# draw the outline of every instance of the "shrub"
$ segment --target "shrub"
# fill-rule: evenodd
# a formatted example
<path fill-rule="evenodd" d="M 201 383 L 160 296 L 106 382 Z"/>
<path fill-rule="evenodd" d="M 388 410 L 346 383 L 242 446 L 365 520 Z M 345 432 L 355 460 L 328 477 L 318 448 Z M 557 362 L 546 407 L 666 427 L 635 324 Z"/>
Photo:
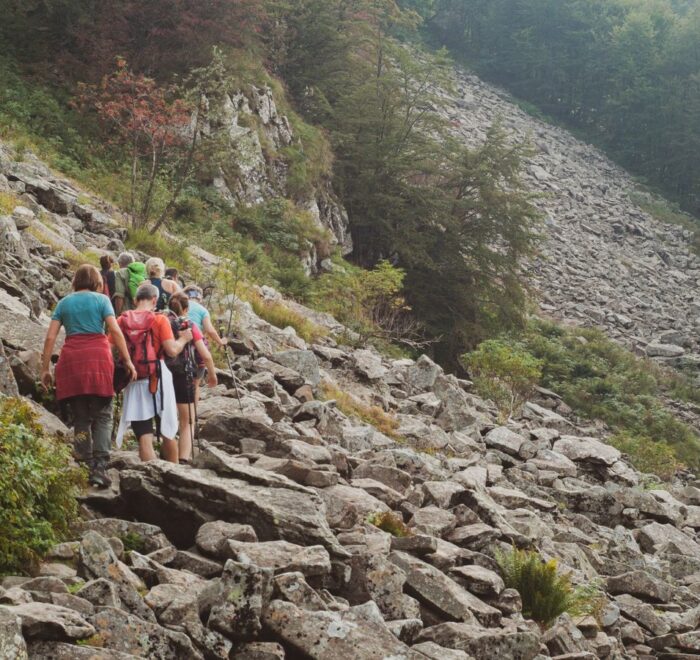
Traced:
<path fill-rule="evenodd" d="M 335 400 L 339 410 L 349 417 L 356 417 L 364 422 L 373 426 L 381 433 L 396 440 L 404 440 L 397 432 L 399 425 L 398 420 L 378 406 L 370 406 L 360 401 L 348 393 L 341 390 L 336 386 L 324 381 L 321 385 L 321 392 L 324 399 L 329 400 Z"/>
<path fill-rule="evenodd" d="M 191 258 L 187 248 L 187 242 L 183 240 L 177 240 L 167 239 L 160 234 L 156 234 L 151 233 L 146 229 L 129 229 L 126 241 L 126 246 L 131 249 L 139 250 L 151 256 L 157 256 L 163 259 L 167 267 L 175 267 L 182 271 L 187 271 L 191 262 Z"/>
<path fill-rule="evenodd" d="M 677 458 L 673 448 L 663 441 L 655 441 L 645 435 L 635 435 L 625 432 L 620 432 L 610 438 L 609 443 L 628 456 L 633 466 L 641 472 L 653 474 L 665 481 L 672 479 L 678 470 L 683 469 L 683 465 Z"/>
<path fill-rule="evenodd" d="M 71 449 L 58 440 L 46 435 L 37 423 L 32 409 L 22 400 L 2 397 L 0 401 L 0 530 L 0 573 L 28 572 L 44 553 L 59 541 L 67 537 L 70 526 L 78 514 L 77 496 L 85 485 L 85 475 L 82 470 L 70 466 Z"/>
<path fill-rule="evenodd" d="M 135 532 L 129 532 L 122 536 L 121 539 L 124 546 L 124 551 L 127 552 L 135 551 L 143 554 L 146 549 L 145 539 L 139 534 Z"/>
<path fill-rule="evenodd" d="M 572 586 L 569 574 L 558 574 L 556 558 L 545 562 L 539 553 L 513 548 L 505 552 L 496 552 L 496 560 L 507 588 L 514 588 L 520 593 L 523 605 L 523 616 L 530 618 L 546 627 L 560 615 L 566 612 L 574 616 L 590 614 L 594 614 L 599 604 L 599 594 L 595 585 L 576 587 Z"/>
<path fill-rule="evenodd" d="M 534 390 L 542 375 L 542 363 L 526 350 L 520 344 L 503 340 L 488 340 L 481 343 L 475 351 L 462 357 L 473 379 L 478 392 L 483 396 L 492 400 L 497 405 L 503 416 L 509 417 L 525 403 Z"/>
<path fill-rule="evenodd" d="M 645 437 L 654 442 L 662 442 L 671 447 L 677 459 L 695 469 L 700 468 L 700 440 L 694 430 L 676 417 L 666 406 L 664 399 L 670 395 L 696 402 L 698 393 L 686 376 L 663 368 L 649 360 L 640 358 L 607 338 L 601 331 L 591 328 L 566 329 L 553 323 L 538 320 L 531 323 L 519 341 L 542 365 L 542 384 L 560 394 L 568 405 L 580 414 L 606 422 L 614 432 L 625 432 L 633 436 Z"/>
<path fill-rule="evenodd" d="M 413 531 L 403 521 L 398 514 L 390 511 L 384 512 L 377 512 L 370 515 L 367 520 L 371 524 L 396 537 L 404 537 L 413 536 Z"/>

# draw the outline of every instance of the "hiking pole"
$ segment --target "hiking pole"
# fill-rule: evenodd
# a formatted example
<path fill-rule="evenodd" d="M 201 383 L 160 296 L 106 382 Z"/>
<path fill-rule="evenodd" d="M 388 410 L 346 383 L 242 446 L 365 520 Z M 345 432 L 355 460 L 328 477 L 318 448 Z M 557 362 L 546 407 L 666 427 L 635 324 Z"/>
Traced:
<path fill-rule="evenodd" d="M 228 351 L 228 346 L 224 348 L 229 368 L 233 381 L 234 387 L 238 401 L 239 405 L 240 411 L 243 412 L 243 408 L 241 398 L 238 387 L 238 383 L 237 378 L 234 371 L 233 366 L 230 355 Z"/>

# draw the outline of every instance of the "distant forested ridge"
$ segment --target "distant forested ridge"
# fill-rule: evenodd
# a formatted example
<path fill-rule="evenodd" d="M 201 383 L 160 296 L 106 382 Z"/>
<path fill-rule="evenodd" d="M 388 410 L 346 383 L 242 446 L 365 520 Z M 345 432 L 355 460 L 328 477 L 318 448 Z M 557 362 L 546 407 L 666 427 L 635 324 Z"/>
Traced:
<path fill-rule="evenodd" d="M 584 132 L 628 169 L 681 204 L 687 211 L 700 215 L 700 3 L 695 0 L 404 0 L 405 5 L 421 12 L 430 35 L 472 64 L 479 73 L 509 89 L 516 96 L 534 104 L 546 115 Z"/>

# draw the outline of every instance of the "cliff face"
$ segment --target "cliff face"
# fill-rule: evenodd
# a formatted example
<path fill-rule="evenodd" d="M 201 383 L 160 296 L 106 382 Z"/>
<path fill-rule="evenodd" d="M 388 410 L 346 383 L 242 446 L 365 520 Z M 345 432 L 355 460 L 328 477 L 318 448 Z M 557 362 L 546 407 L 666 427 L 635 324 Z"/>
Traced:
<path fill-rule="evenodd" d="M 697 335 L 700 307 L 697 285 L 700 279 L 700 260 L 691 249 L 691 232 L 678 226 L 661 223 L 640 208 L 637 202 L 645 196 L 627 173 L 614 164 L 595 148 L 578 140 L 564 130 L 537 120 L 520 109 L 506 93 L 485 83 L 472 74 L 455 71 L 451 91 L 439 88 L 434 89 L 447 103 L 445 114 L 457 136 L 467 144 L 478 145 L 485 139 L 486 131 L 497 120 L 516 141 L 529 141 L 535 152 L 526 165 L 524 177 L 530 189 L 542 195 L 536 203 L 544 218 L 542 232 L 544 239 L 539 257 L 529 265 L 543 313 L 572 324 L 601 326 L 612 337 L 639 352 L 694 371 L 699 363 Z"/>
<path fill-rule="evenodd" d="M 552 657 L 569 658 L 691 657 L 700 639 L 700 492 L 695 481 L 678 481 L 658 491 L 591 427 L 577 425 L 555 394 L 544 391 L 504 424 L 493 405 L 473 394 L 471 384 L 447 374 L 424 355 L 416 361 L 387 359 L 372 349 L 342 346 L 343 328 L 333 319 L 289 302 L 264 286 L 258 294 L 288 307 L 317 326 L 317 340 L 307 343 L 291 328 L 272 327 L 245 302 L 235 301 L 235 374 L 219 371 L 220 386 L 206 391 L 199 407 L 199 450 L 192 466 L 138 462 L 134 451 L 114 452 L 111 467 L 113 489 L 83 495 L 83 520 L 72 541 L 53 547 L 36 577 L 4 577 L 0 583 L 0 656 L 14 658 L 250 658 L 442 658 L 516 660 Z M 92 253 L 121 250 L 124 231 L 118 212 L 48 170 L 30 156 L 17 163 L 11 150 L 0 147 L 0 188 L 13 203 L 9 213 L 0 214 L 0 341 L 0 386 L 4 392 L 30 394 L 37 375 L 37 357 L 51 306 L 68 290 L 70 267 Z M 577 584 L 596 584 L 601 591 L 598 618 L 561 616 L 546 631 L 523 617 L 520 594 L 505 585 L 494 559 L 496 549 L 534 547 Z M 543 207 L 578 209 L 573 218 L 553 217 L 548 251 L 570 249 L 553 226 L 581 238 L 582 208 L 599 208 L 597 225 L 614 233 L 600 199 L 617 198 L 618 223 L 642 227 L 649 235 L 620 233 L 620 241 L 598 241 L 604 260 L 645 240 L 649 250 L 672 232 L 645 219 L 632 221 L 618 190 L 592 192 L 589 185 L 554 179 L 554 160 L 531 162 L 529 174 L 543 186 L 580 187 L 583 202 L 565 193 L 542 201 Z M 371 523 L 389 510 L 411 533 L 398 537 Z M 634 323 L 651 323 L 658 313 L 615 293 L 616 305 L 633 305 Z M 548 287 L 544 275 L 555 265 L 571 279 L 574 275 L 552 258 L 532 264 Z M 624 176 L 608 165 L 607 174 L 589 172 L 590 181 L 624 182 Z M 70 432 L 50 412 L 40 409 L 45 426 L 65 436 Z M 591 277 L 618 293 L 620 283 L 590 267 Z M 562 291 L 550 311 L 572 314 Z M 198 249 L 197 260 L 215 267 L 216 257 Z M 253 177 L 238 193 L 257 196 Z M 661 276 L 653 291 L 672 290 Z M 285 123 L 278 118 L 275 129 L 283 140 Z M 672 269 L 685 274 L 693 260 Z M 579 241 L 583 255 L 590 242 Z"/>
<path fill-rule="evenodd" d="M 288 117 L 280 113 L 272 89 L 262 86 L 248 85 L 241 89 L 224 94 L 221 106 L 212 113 L 217 119 L 206 129 L 223 135 L 227 148 L 219 157 L 211 184 L 225 200 L 234 206 L 242 205 L 255 206 L 274 198 L 289 198 L 294 196 L 289 189 L 288 170 L 283 154 L 285 149 L 295 144 L 303 154 L 304 142 L 294 131 Z M 324 178 L 297 200 L 297 204 L 309 213 L 312 220 L 319 228 L 328 230 L 332 247 L 337 246 L 344 256 L 352 251 L 352 240 L 349 230 L 347 213 L 333 192 L 330 178 Z M 311 245 L 305 263 L 308 272 L 317 272 L 320 266 L 319 258 Z"/>

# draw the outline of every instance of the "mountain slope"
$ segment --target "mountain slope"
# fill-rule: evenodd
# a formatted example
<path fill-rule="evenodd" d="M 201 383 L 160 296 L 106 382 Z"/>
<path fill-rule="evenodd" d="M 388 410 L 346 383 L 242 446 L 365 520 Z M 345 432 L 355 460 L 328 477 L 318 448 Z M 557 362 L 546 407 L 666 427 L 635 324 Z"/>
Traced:
<path fill-rule="evenodd" d="M 481 144 L 492 122 L 500 122 L 516 141 L 529 141 L 534 150 L 523 175 L 531 189 L 541 195 L 536 204 L 544 216 L 540 256 L 529 266 L 541 312 L 570 323 L 602 326 L 611 337 L 640 352 L 664 358 L 677 357 L 679 363 L 694 366 L 698 363 L 696 333 L 700 304 L 696 289 L 700 276 L 700 259 L 692 252 L 692 233 L 682 227 L 658 221 L 636 203 L 643 195 L 629 174 L 614 164 L 599 150 L 578 140 L 567 131 L 543 122 L 525 113 L 505 92 L 482 81 L 472 74 L 457 69 L 451 81 L 453 90 L 434 89 L 447 103 L 446 116 L 450 121 L 454 135 L 474 146 Z M 657 347 L 658 343 L 672 345 L 667 348 Z"/>

